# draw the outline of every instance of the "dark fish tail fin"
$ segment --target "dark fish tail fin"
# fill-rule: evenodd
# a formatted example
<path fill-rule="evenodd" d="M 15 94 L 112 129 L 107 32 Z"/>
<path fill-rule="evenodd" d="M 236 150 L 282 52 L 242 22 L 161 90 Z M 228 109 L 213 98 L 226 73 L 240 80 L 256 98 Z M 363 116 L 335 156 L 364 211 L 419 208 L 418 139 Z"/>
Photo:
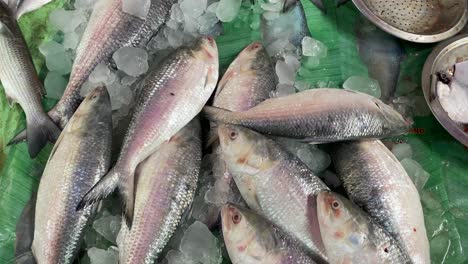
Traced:
<path fill-rule="evenodd" d="M 16 227 L 15 255 L 16 263 L 35 264 L 36 262 L 31 250 L 32 242 L 33 244 L 34 230 L 35 209 L 36 203 L 37 193 L 33 193 L 29 202 L 25 206 L 19 220 L 18 221 Z"/>
<path fill-rule="evenodd" d="M 123 216 L 128 227 L 131 229 L 133 217 L 134 209 L 134 200 L 135 196 L 134 187 L 134 180 L 129 181 L 125 183 L 123 182 L 119 182 L 119 187 L 118 185 L 119 193 L 119 194 L 121 198 L 123 209 Z"/>
<path fill-rule="evenodd" d="M 47 143 L 49 141 L 55 143 L 59 136 L 61 131 L 56 125 L 48 116 L 44 114 L 36 118 L 27 118 L 27 128 L 26 133 L 28 141 L 28 148 L 31 158 L 35 158 Z"/>
<path fill-rule="evenodd" d="M 119 180 L 119 174 L 113 169 L 102 178 L 100 180 L 96 185 L 92 187 L 82 199 L 78 205 L 76 209 L 79 210 L 94 204 L 101 200 L 105 198 L 109 195 L 117 188 Z"/>
<path fill-rule="evenodd" d="M 205 106 L 203 109 L 203 115 L 209 120 L 216 123 L 223 123 L 236 124 L 234 119 L 232 117 L 232 112 L 228 110 L 216 107 L 210 106 Z"/>
<path fill-rule="evenodd" d="M 8 142 L 7 146 L 9 146 L 17 144 L 23 142 L 27 140 L 27 137 L 26 130 L 23 130 L 19 133 L 13 138 Z"/>

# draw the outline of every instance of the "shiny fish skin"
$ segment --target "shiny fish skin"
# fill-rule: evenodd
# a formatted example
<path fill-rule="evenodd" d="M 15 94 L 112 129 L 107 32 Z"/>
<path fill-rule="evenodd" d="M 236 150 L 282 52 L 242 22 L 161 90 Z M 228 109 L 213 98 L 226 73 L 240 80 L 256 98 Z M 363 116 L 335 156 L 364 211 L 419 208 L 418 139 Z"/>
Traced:
<path fill-rule="evenodd" d="M 230 259 L 233 264 L 316 264 L 308 255 L 304 248 L 267 220 L 251 210 L 234 205 L 225 205 L 221 211 L 223 236 Z"/>
<path fill-rule="evenodd" d="M 360 206 L 392 235 L 396 238 L 415 264 L 430 263 L 429 244 L 426 233 L 422 208 L 417 190 L 412 181 L 399 162 L 381 141 L 348 142 L 337 145 L 332 157 L 338 174 L 351 200 Z"/>
<path fill-rule="evenodd" d="M 28 149 L 29 153 L 32 158 L 36 157 L 40 151 L 48 142 L 46 141 L 55 142 L 60 134 L 60 130 L 49 118 L 42 108 L 41 99 L 45 92 L 43 86 L 38 77 L 29 51 L 18 25 L 7 5 L 0 1 L 0 79 L 3 86 L 10 105 L 16 102 L 20 104 L 26 115 L 27 129 L 27 136 L 29 140 Z"/>
<path fill-rule="evenodd" d="M 63 131 L 52 152 L 41 179 L 38 192 L 36 207 L 34 238 L 32 246 L 32 251 L 39 264 L 60 264 L 72 263 L 79 247 L 80 241 L 92 211 L 91 206 L 82 211 L 76 212 L 75 208 L 85 194 L 106 172 L 110 166 L 112 119 L 109 94 L 105 88 L 99 87 L 94 90 L 83 102 Z"/>
<path fill-rule="evenodd" d="M 216 43 L 212 37 L 206 37 L 198 40 L 189 47 L 183 47 L 178 49 L 156 68 L 148 73 L 140 95 L 137 100 L 129 127 L 117 162 L 110 172 L 84 198 L 80 208 L 105 197 L 118 187 L 124 205 L 126 220 L 131 225 L 134 201 L 134 172 L 138 164 L 149 156 L 164 142 L 168 140 L 188 123 L 199 113 L 214 91 L 218 76 L 218 55 Z"/>
<path fill-rule="evenodd" d="M 128 46 L 135 47 L 146 43 L 154 32 L 164 23 L 175 0 L 151 0 L 151 4 L 149 12 L 145 20 L 126 13 L 122 11 L 122 0 L 98 0 L 95 5 L 87 27 L 77 49 L 76 55 L 68 84 L 62 97 L 52 110 L 48 113 L 52 119 L 60 128 L 64 127 L 83 99 L 80 93 L 81 88 L 95 68 L 100 63 L 109 63 L 114 52 L 120 48 Z M 25 133 L 20 133 L 13 139 L 11 143 L 16 143 L 24 140 Z"/>
<path fill-rule="evenodd" d="M 301 139 L 305 141 L 320 142 L 330 142 L 357 139 L 372 138 L 378 138 L 399 135 L 405 133 L 408 129 L 408 124 L 400 114 L 374 97 L 361 93 L 339 89 L 322 88 L 310 90 L 283 97 L 269 99 L 244 112 L 232 112 L 217 108 L 206 106 L 204 112 L 207 118 L 214 122 L 234 124 L 244 126 L 265 134 Z"/>
<path fill-rule="evenodd" d="M 371 219 L 364 211 L 347 199 L 337 194 L 329 192 L 320 192 L 317 197 L 317 213 L 320 225 L 322 240 L 325 246 L 331 264 L 352 263 L 358 264 L 365 263 L 393 264 L 406 263 L 411 263 L 409 259 L 403 252 L 393 237 Z"/>
<path fill-rule="evenodd" d="M 123 244 L 119 245 L 120 251 L 120 263 L 136 264 L 143 263 L 151 264 L 157 258 L 177 227 L 183 214 L 192 202 L 197 184 L 201 163 L 201 154 L 200 125 L 199 120 L 195 119 L 168 141 L 162 144 L 158 150 L 139 165 L 136 174 L 136 187 L 135 212 L 131 232 L 124 222 L 122 225 L 121 234 Z"/>
<path fill-rule="evenodd" d="M 326 261 L 326 257 L 321 242 L 318 224 L 313 208 L 316 204 L 311 202 L 313 196 L 319 192 L 328 189 L 322 181 L 316 176 L 296 157 L 280 147 L 275 141 L 251 130 L 242 127 L 230 125 L 221 125 L 218 129 L 223 157 L 244 199 L 249 207 L 265 217 L 308 248 L 314 260 L 321 263 Z"/>

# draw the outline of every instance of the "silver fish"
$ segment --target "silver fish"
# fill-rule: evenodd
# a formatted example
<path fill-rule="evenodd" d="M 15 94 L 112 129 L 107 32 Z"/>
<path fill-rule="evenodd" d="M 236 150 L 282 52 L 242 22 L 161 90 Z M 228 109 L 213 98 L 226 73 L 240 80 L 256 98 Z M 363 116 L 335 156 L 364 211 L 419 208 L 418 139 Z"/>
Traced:
<path fill-rule="evenodd" d="M 320 192 L 317 197 L 317 216 L 319 221 L 322 240 L 325 246 L 331 264 L 352 263 L 383 263 L 387 264 L 406 263 L 412 263 L 399 246 L 397 241 L 380 226 L 374 222 L 364 211 L 347 199 L 337 194 L 328 192 Z"/>
<path fill-rule="evenodd" d="M 35 213 L 35 222 L 34 239 L 32 245 L 32 251 L 39 264 L 72 263 L 77 252 L 85 228 L 93 209 L 89 207 L 79 212 L 75 210 L 78 204 L 86 193 L 106 172 L 110 165 L 112 120 L 110 98 L 106 88 L 98 87 L 88 95 L 64 129 L 52 151 L 41 179 L 38 192 Z"/>
<path fill-rule="evenodd" d="M 26 116 L 27 128 L 27 137 L 29 141 L 28 148 L 30 156 L 34 158 L 47 143 L 47 141 L 54 143 L 60 134 L 60 130 L 49 118 L 42 108 L 41 99 L 45 92 L 43 86 L 38 77 L 35 69 L 28 49 L 19 27 L 7 5 L 0 1 L 0 79 L 4 88 L 10 106 L 18 102 L 24 111 Z"/>
<path fill-rule="evenodd" d="M 190 205 L 193 199 L 201 166 L 201 144 L 200 135 L 201 131 L 199 120 L 195 119 L 168 141 L 162 144 L 158 150 L 138 166 L 136 174 L 136 187 L 135 210 L 131 231 L 123 222 L 121 230 L 122 243 L 119 247 L 120 259 L 119 263 L 153 263 L 168 241 L 177 227 L 183 214 Z"/>
<path fill-rule="evenodd" d="M 144 83 L 140 97 L 137 99 L 131 122 L 124 140 L 123 146 L 116 164 L 108 174 L 84 197 L 80 208 L 105 197 L 118 187 L 124 206 L 126 219 L 130 226 L 133 213 L 134 199 L 134 173 L 137 166 L 151 154 L 164 142 L 168 140 L 194 118 L 201 110 L 208 100 L 215 88 L 218 77 L 218 53 L 215 40 L 211 37 L 206 37 L 198 40 L 189 47 L 183 47 L 178 49 L 156 68 L 149 72 Z"/>
<path fill-rule="evenodd" d="M 378 81 L 381 89 L 381 100 L 386 103 L 391 102 L 394 96 L 396 89 L 400 73 L 400 65 L 404 57 L 405 52 L 401 44 L 399 39 L 379 29 L 366 19 L 361 17 L 356 24 L 356 36 L 358 51 L 363 62 L 367 65 L 369 77 L 370 77 Z"/>
<path fill-rule="evenodd" d="M 375 139 L 374 141 L 348 142 L 336 146 L 333 157 L 333 161 L 338 174 L 351 200 L 360 206 L 392 235 L 396 238 L 415 264 L 430 263 L 429 245 L 424 222 L 424 217 L 419 195 L 412 181 L 400 163 L 381 141 Z"/>
<path fill-rule="evenodd" d="M 379 100 L 366 94 L 340 89 L 332 89 L 324 88 L 309 90 L 283 97 L 269 99 L 244 112 L 231 112 L 220 108 L 205 106 L 204 111 L 207 118 L 214 122 L 241 125 L 265 134 L 295 138 L 315 142 L 329 142 L 356 139 L 388 137 L 405 133 L 408 129 L 408 124 L 399 113 Z"/>
<path fill-rule="evenodd" d="M 101 63 L 110 63 L 113 53 L 122 47 L 130 46 L 135 47 L 140 45 L 144 45 L 165 21 L 175 0 L 151 0 L 151 5 L 146 19 L 142 19 L 122 11 L 122 0 L 98 0 L 95 5 L 87 27 L 82 38 L 77 50 L 69 81 L 62 97 L 52 110 L 48 113 L 51 118 L 60 128 L 64 127 L 83 99 L 80 93 L 81 88 L 97 65 Z M 9 142 L 13 144 L 23 141 L 26 138 L 24 132 L 22 132 Z"/>
<path fill-rule="evenodd" d="M 221 210 L 223 238 L 232 264 L 284 264 L 288 263 L 303 264 L 313 264 L 315 263 L 304 248 L 281 230 L 272 224 L 266 219 L 252 211 L 235 205 L 225 205 Z"/>
<path fill-rule="evenodd" d="M 230 125 L 220 125 L 218 131 L 223 157 L 244 199 L 250 208 L 262 215 L 306 246 L 311 253 L 313 258 L 318 262 L 323 262 L 327 260 L 321 241 L 317 219 L 310 207 L 315 207 L 313 196 L 319 192 L 328 189 L 323 182 L 308 169 L 297 157 L 283 149 L 273 140 L 246 128 Z"/>

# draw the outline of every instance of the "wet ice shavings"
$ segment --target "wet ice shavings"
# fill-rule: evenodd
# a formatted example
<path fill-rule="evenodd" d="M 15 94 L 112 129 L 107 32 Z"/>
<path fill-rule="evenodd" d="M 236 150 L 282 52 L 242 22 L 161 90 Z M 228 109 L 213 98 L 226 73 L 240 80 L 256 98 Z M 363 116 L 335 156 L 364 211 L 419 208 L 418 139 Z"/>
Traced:
<path fill-rule="evenodd" d="M 116 64 L 118 69 L 133 77 L 137 77 L 142 74 L 147 72 L 149 67 L 148 64 L 148 55 L 146 50 L 138 48 L 128 47 L 122 47 L 114 53 L 112 57 Z"/>
<path fill-rule="evenodd" d="M 60 74 L 56 72 L 49 72 L 46 77 L 44 83 L 44 84 L 46 91 L 46 97 L 49 98 L 56 99 L 60 99 L 66 86 L 67 86 L 67 80 Z"/>
<path fill-rule="evenodd" d="M 46 65 L 49 71 L 53 71 L 59 74 L 64 75 L 70 73 L 72 66 L 72 61 L 70 56 L 65 50 L 64 46 L 54 41 L 50 41 L 43 44 L 39 47 L 40 52 L 45 56 L 46 61 Z"/>
<path fill-rule="evenodd" d="M 404 167 L 408 175 L 412 180 L 418 191 L 421 192 L 425 184 L 429 178 L 430 174 L 424 170 L 420 164 L 414 160 L 413 160 L 409 158 L 404 158 L 404 159 L 400 161 L 402 166 Z"/>
<path fill-rule="evenodd" d="M 368 94 L 377 98 L 380 98 L 381 94 L 381 90 L 378 81 L 371 78 L 359 76 L 350 76 L 343 84 L 343 88 L 347 90 L 351 90 Z"/>
<path fill-rule="evenodd" d="M 242 1 L 240 0 L 220 0 L 216 8 L 216 15 L 220 21 L 225 22 L 231 22 L 236 17 L 239 12 L 241 5 Z"/>
<path fill-rule="evenodd" d="M 144 19 L 147 17 L 151 4 L 151 0 L 122 0 L 122 7 L 123 11 L 134 16 Z"/>

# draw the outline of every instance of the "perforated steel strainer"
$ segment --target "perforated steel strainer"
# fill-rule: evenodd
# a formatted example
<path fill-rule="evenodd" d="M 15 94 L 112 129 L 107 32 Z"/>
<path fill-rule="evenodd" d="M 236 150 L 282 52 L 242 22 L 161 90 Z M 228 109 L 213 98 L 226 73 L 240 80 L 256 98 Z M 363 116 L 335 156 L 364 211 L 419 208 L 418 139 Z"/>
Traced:
<path fill-rule="evenodd" d="M 410 41 L 424 43 L 430 43 L 444 40 L 458 33 L 465 25 L 468 17 L 467 0 L 352 0 L 363 15 L 383 30 L 400 38 Z"/>

